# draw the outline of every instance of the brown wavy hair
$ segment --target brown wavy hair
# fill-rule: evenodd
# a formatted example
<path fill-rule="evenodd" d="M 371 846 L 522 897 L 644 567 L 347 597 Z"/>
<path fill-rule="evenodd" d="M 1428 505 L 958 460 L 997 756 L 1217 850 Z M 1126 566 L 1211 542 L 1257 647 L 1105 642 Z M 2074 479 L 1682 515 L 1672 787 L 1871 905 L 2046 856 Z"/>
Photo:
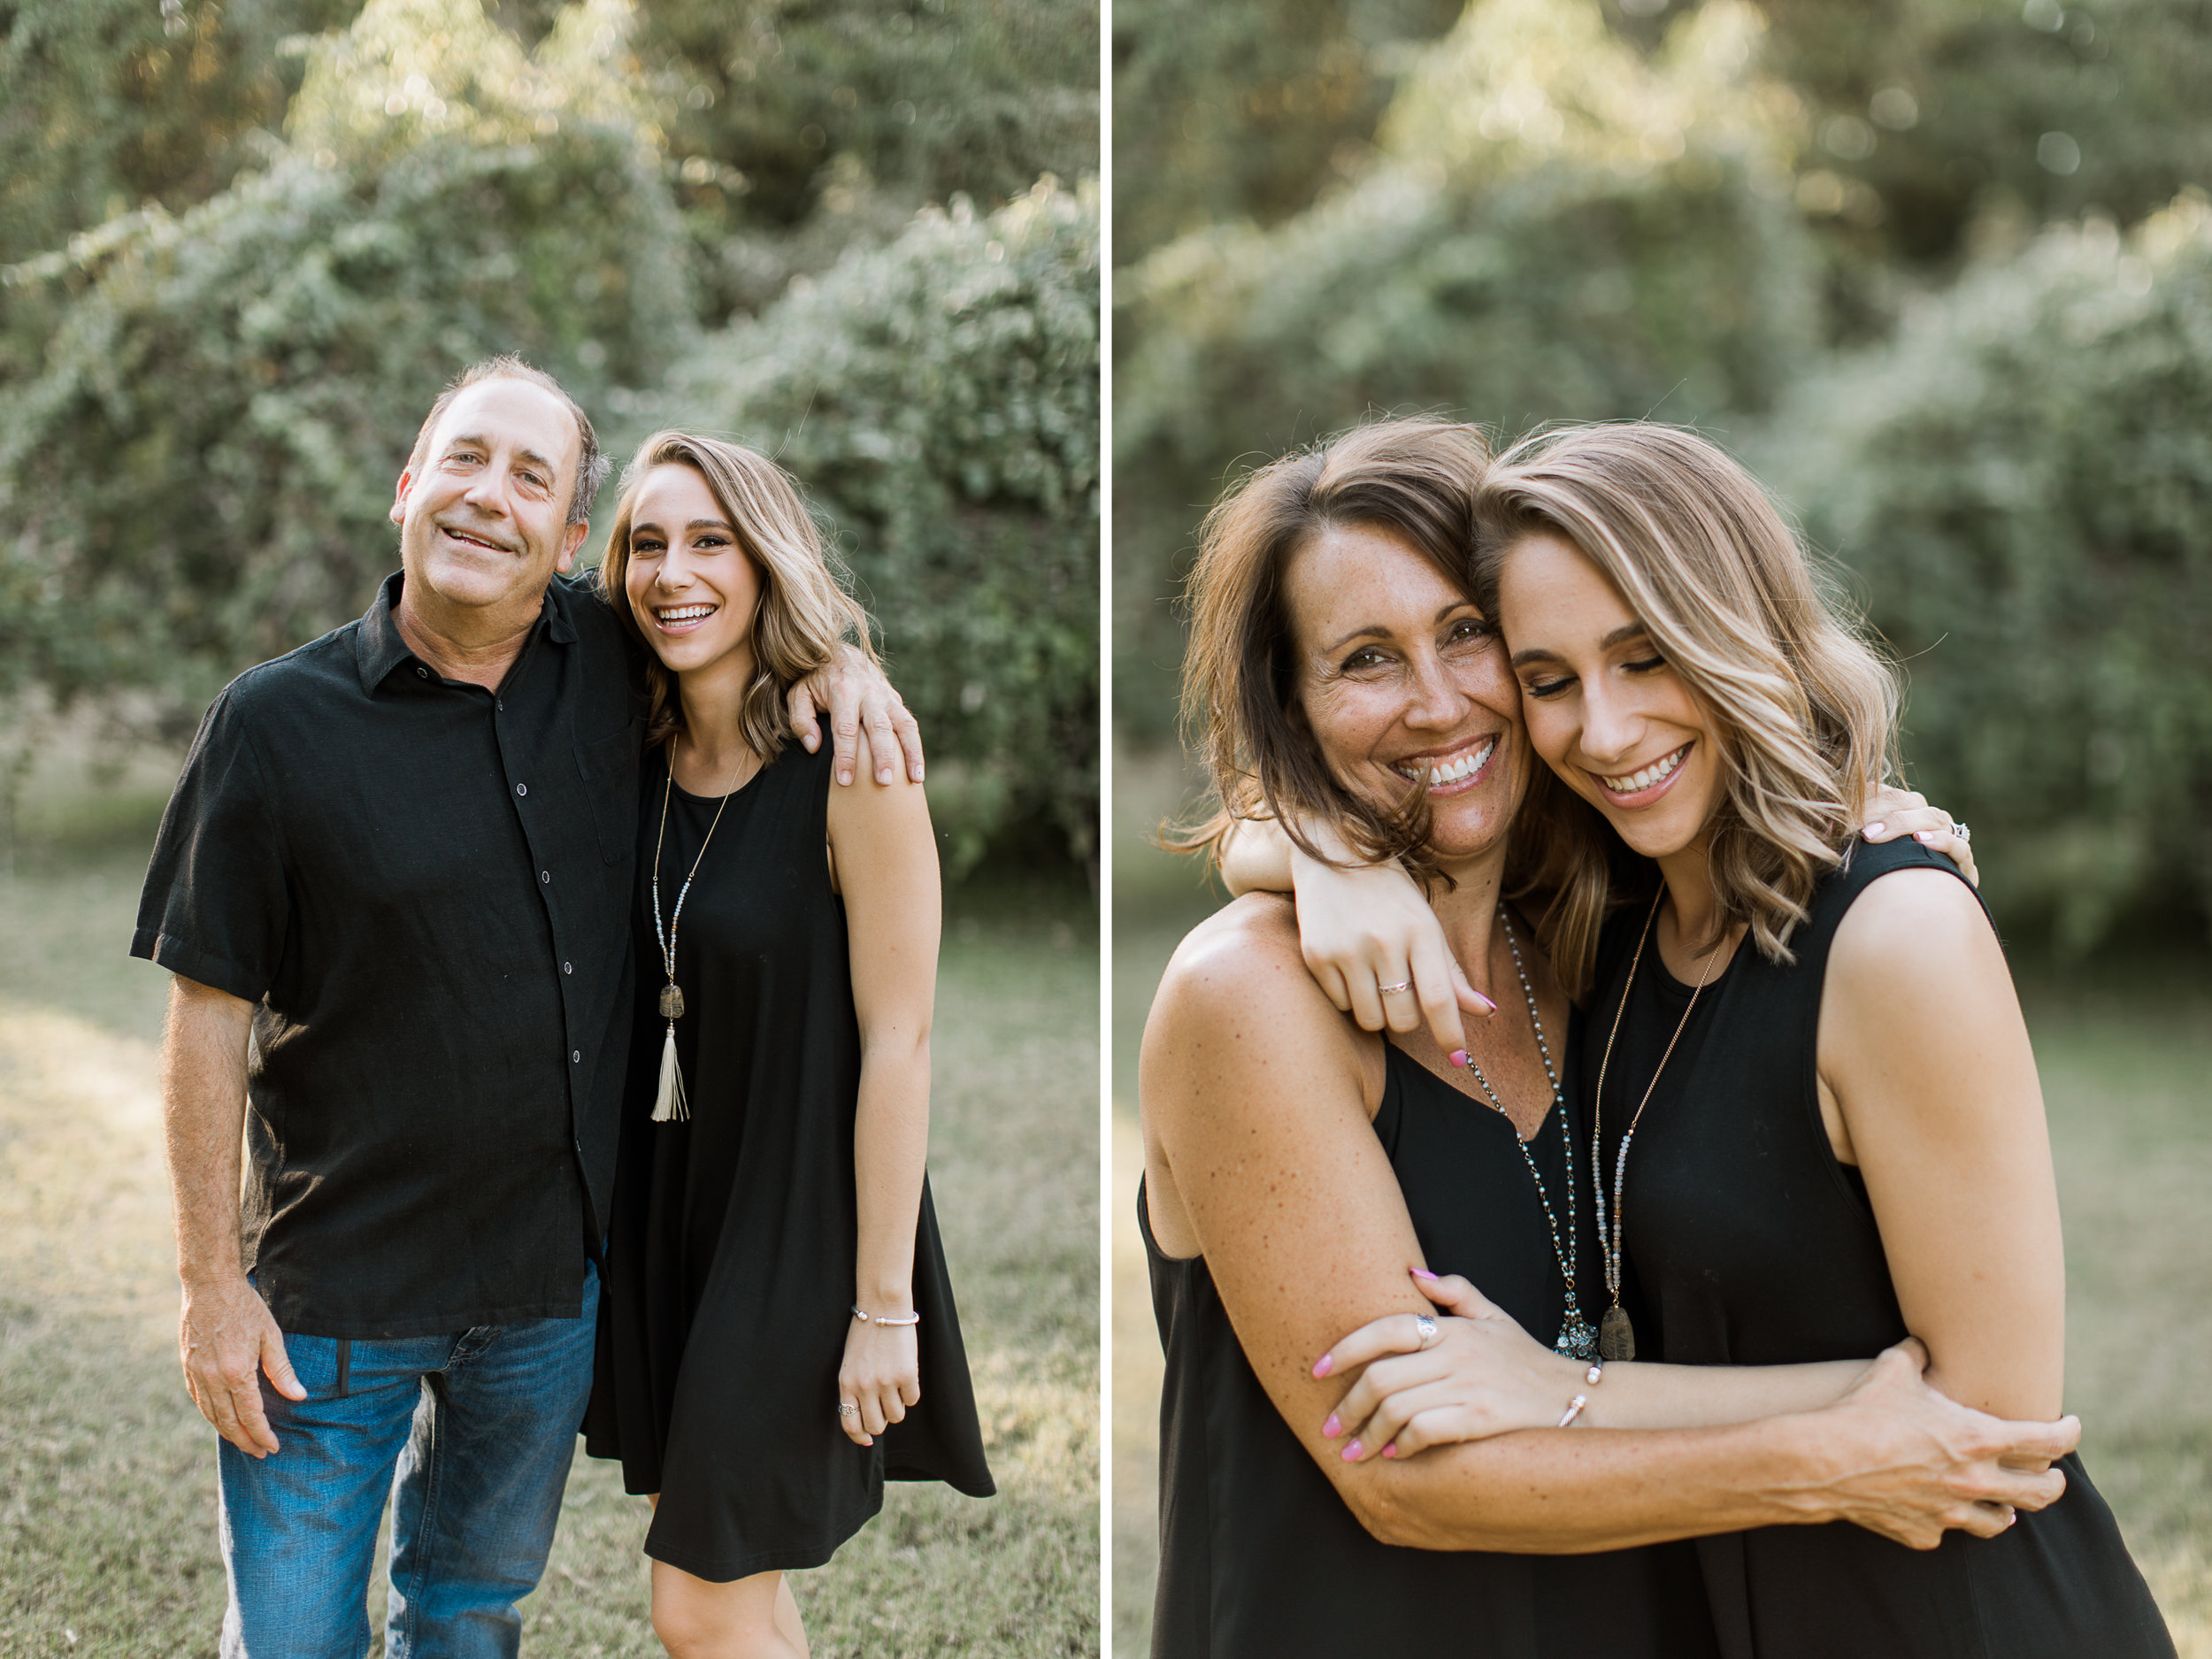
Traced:
<path fill-rule="evenodd" d="M 789 689 L 829 662 L 837 641 L 849 638 L 873 661 L 869 617 L 844 587 L 844 569 L 790 477 L 764 455 L 741 445 L 671 429 L 655 433 L 644 441 L 621 475 L 620 497 L 599 577 L 599 590 L 635 639 L 648 647 L 644 670 L 649 700 L 645 739 L 649 747 L 684 730 L 682 705 L 672 675 L 655 655 L 628 603 L 626 584 L 635 502 L 646 473 L 663 465 L 687 465 L 702 476 L 760 579 L 761 593 L 749 631 L 756 671 L 741 698 L 741 726 L 746 741 L 765 764 L 792 735 L 786 703 Z"/>
<path fill-rule="evenodd" d="M 1770 961 L 1793 961 L 1788 942 L 1822 875 L 1839 864 L 1870 793 L 1895 772 L 1899 678 L 1755 479 L 1711 442 L 1682 428 L 1640 422 L 1563 427 L 1525 437 L 1491 467 L 1478 493 L 1475 583 L 1479 602 L 1494 617 L 1501 565 L 1514 547 L 1531 534 L 1553 534 L 1581 550 L 1613 583 L 1704 712 L 1725 782 L 1708 844 L 1720 929 L 1740 921 Z M 1548 895 L 1538 932 L 1563 982 L 1577 996 L 1590 988 L 1599 929 L 1616 902 L 1619 841 L 1600 812 L 1541 766 L 1515 827 L 1524 889 Z"/>
<path fill-rule="evenodd" d="M 1347 789 L 1326 767 L 1296 699 L 1299 662 L 1284 583 L 1292 559 L 1312 539 L 1333 528 L 1367 527 L 1390 531 L 1411 546 L 1455 588 L 1469 596 L 1475 491 L 1489 459 L 1489 446 L 1478 427 L 1439 419 L 1411 418 L 1371 422 L 1258 468 L 1233 487 L 1207 515 L 1187 589 L 1191 633 L 1183 668 L 1182 713 L 1187 741 L 1210 770 L 1211 797 L 1200 821 L 1165 838 L 1179 850 L 1214 849 L 1237 819 L 1272 816 L 1302 850 L 1321 858 L 1309 832 L 1325 823 L 1365 862 L 1402 857 L 1418 878 L 1433 879 L 1438 872 L 1425 847 L 1430 822 L 1425 788 L 1411 784 L 1403 803 L 1386 808 Z"/>

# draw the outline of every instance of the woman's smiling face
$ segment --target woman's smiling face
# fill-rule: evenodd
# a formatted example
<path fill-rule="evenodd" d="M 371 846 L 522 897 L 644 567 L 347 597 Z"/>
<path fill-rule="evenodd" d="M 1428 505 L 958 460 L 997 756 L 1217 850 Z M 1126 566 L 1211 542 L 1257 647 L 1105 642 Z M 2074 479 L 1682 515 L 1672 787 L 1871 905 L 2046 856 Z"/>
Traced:
<path fill-rule="evenodd" d="M 1599 809 L 1633 851 L 1658 859 L 1696 843 L 1719 803 L 1724 779 L 1708 718 L 1696 696 L 1660 653 L 1647 631 L 1609 577 L 1574 545 L 1553 534 L 1527 535 L 1507 552 L 1499 569 L 1499 606 L 1532 746 L 1575 793 Z"/>
<path fill-rule="evenodd" d="M 1404 800 L 1411 784 L 1425 784 L 1432 818 L 1429 846 L 1443 860 L 1475 857 L 1501 843 L 1525 791 L 1529 764 L 1516 685 L 1495 632 L 1475 604 L 1399 534 L 1377 526 L 1344 526 L 1322 530 L 1294 556 L 1286 576 L 1286 593 L 1300 664 L 1298 695 L 1310 729 L 1331 772 L 1346 787 L 1390 810 Z"/>
<path fill-rule="evenodd" d="M 638 625 L 665 667 L 675 672 L 697 672 L 741 649 L 750 654 L 750 630 L 761 595 L 760 575 L 701 472 L 688 465 L 671 463 L 653 467 L 639 486 L 631 513 L 630 544 L 623 587 Z"/>

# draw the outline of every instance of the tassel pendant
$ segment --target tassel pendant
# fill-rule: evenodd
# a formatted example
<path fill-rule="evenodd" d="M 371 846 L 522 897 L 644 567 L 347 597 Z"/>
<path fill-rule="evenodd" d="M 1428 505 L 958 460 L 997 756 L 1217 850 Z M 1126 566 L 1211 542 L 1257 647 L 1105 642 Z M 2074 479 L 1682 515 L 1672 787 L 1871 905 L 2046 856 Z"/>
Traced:
<path fill-rule="evenodd" d="M 1635 1342 L 1630 1319 L 1623 1308 L 1616 1304 L 1605 1310 L 1601 1318 L 1598 1344 L 1600 1356 L 1607 1361 L 1632 1361 L 1635 1356 Z"/>
<path fill-rule="evenodd" d="M 667 1025 L 652 1122 L 687 1121 L 688 1114 L 674 1041 L 674 1025 L 672 1019 Z"/>

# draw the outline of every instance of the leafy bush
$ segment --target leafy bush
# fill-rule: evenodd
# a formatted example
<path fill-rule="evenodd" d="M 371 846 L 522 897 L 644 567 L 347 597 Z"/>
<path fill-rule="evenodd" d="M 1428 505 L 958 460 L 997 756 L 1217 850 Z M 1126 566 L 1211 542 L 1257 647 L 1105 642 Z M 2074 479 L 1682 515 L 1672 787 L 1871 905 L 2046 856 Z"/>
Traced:
<path fill-rule="evenodd" d="M 954 832 L 949 863 L 956 875 L 979 860 L 994 837 L 1024 821 L 1050 823 L 1078 860 L 1094 860 L 1097 802 L 1098 205 L 1093 184 L 1071 193 L 1048 179 L 987 219 L 956 200 L 950 212 L 926 210 L 893 246 L 854 253 L 759 316 L 713 338 L 665 393 L 682 419 L 737 436 L 779 457 L 828 513 L 881 631 L 894 675 L 945 768 L 933 768 L 940 821 Z"/>
<path fill-rule="evenodd" d="M 154 693 L 171 723 L 188 725 L 212 690 L 249 663 L 276 655 L 359 612 L 397 554 L 387 509 L 417 427 L 440 385 L 476 357 L 517 349 L 560 375 L 591 408 L 615 385 L 650 383 L 673 354 L 687 324 L 680 230 L 659 177 L 625 130 L 571 124 L 529 144 L 485 145 L 428 136 L 370 169 L 292 152 L 180 219 L 153 211 L 10 275 L 19 284 L 85 280 L 34 380 L 9 390 L 0 426 L 0 695 L 36 680 L 60 696 L 139 687 Z"/>
<path fill-rule="evenodd" d="M 1968 819 L 2001 829 L 1978 846 L 1992 902 L 2017 921 L 2048 926 L 2062 950 L 2085 950 L 2124 920 L 2212 916 L 2212 208 L 2191 193 L 2123 239 L 2107 220 L 2052 229 L 2016 258 L 1971 271 L 1956 288 L 1910 315 L 1898 340 L 1806 386 L 1754 453 L 1756 465 L 1801 507 L 1809 530 L 1855 572 L 1872 618 L 1909 665 L 1908 749 L 1918 787 Z"/>
<path fill-rule="evenodd" d="M 1690 421 L 1768 406 L 1818 342 L 1812 271 L 1754 61 L 1757 14 L 1717 0 L 1678 26 L 1663 51 L 1647 60 L 1607 30 L 1595 0 L 1481 0 L 1407 79 L 1379 134 L 1383 158 L 1355 183 L 1271 230 L 1225 226 L 1171 242 L 1125 273 L 1118 285 L 1117 450 L 1116 572 L 1133 657 L 1122 715 L 1139 730 L 1165 731 L 1164 665 L 1179 649 L 1164 608 L 1196 519 L 1239 455 L 1271 455 L 1379 410 L 1445 409 L 1511 431 L 1541 419 L 1660 414 Z"/>

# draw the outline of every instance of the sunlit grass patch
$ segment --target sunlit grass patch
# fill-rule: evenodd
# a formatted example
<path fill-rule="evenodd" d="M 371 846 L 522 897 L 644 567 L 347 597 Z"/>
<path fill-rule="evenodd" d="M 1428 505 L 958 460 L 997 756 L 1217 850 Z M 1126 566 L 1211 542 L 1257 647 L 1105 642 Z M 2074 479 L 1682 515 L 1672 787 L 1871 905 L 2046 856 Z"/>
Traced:
<path fill-rule="evenodd" d="M 215 1533 L 213 1437 L 186 1396 L 174 1356 L 176 1293 L 154 1066 L 166 975 L 126 957 L 143 846 L 42 849 L 0 883 L 0 1652 L 212 1655 L 226 1595 Z M 932 1178 L 1000 1494 L 979 1502 L 941 1487 L 892 1484 L 883 1513 L 824 1569 L 794 1577 L 817 1655 L 1086 1655 L 1098 1653 L 1095 929 L 1082 899 L 1049 888 L 1011 903 L 953 904 L 935 1027 Z M 618 1470 L 579 1455 L 547 1578 L 525 1605 L 525 1651 L 572 1659 L 660 1653 L 646 1621 L 645 1503 L 621 1492 Z"/>

